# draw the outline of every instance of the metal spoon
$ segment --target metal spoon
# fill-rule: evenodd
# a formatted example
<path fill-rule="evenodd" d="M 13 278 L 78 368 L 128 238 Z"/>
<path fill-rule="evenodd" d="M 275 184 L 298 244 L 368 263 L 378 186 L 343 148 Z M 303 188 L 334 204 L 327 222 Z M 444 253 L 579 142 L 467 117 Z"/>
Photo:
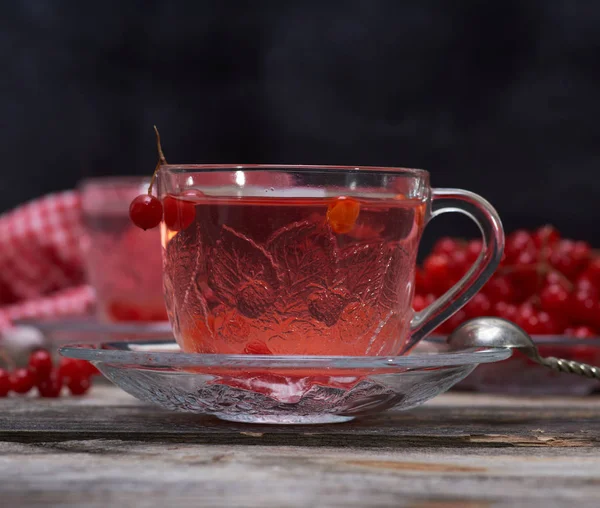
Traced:
<path fill-rule="evenodd" d="M 476 347 L 499 348 L 515 348 L 537 363 L 556 371 L 574 374 L 590 378 L 600 379 L 600 368 L 583 363 L 552 357 L 541 357 L 537 347 L 527 333 L 517 325 L 505 319 L 494 317 L 485 317 L 471 319 L 458 327 L 448 336 L 447 343 L 453 349 Z"/>

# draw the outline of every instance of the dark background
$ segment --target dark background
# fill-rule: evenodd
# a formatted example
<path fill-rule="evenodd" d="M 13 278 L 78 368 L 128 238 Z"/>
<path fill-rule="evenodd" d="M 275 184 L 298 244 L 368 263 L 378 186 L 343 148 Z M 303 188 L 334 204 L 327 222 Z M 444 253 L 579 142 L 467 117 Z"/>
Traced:
<path fill-rule="evenodd" d="M 94 2 L 23 0 L 3 3 L 0 18 L 0 111 L 2 171 L 0 182 L 0 212 L 47 192 L 73 187 L 82 176 L 118 174 L 151 174 L 156 158 L 152 125 L 158 124 L 169 162 L 291 163 L 399 165 L 430 169 L 434 186 L 464 187 L 484 195 L 498 208 L 507 230 L 553 222 L 568 236 L 586 239 L 600 247 L 600 126 L 600 2 L 543 0 L 465 1 L 229 1 L 112 1 Z M 461 233 L 474 231 L 466 222 L 441 219 L 436 227 Z"/>

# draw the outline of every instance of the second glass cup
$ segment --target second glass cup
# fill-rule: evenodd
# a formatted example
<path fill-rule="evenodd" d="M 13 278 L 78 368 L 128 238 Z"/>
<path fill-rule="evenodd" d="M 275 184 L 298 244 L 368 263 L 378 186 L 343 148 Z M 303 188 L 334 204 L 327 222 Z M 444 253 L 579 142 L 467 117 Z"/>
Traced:
<path fill-rule="evenodd" d="M 105 322 L 154 322 L 167 320 L 162 288 L 162 264 L 159 247 L 160 241 L 158 230 L 149 230 L 145 232 L 134 226 L 129 218 L 129 204 L 134 197 L 147 189 L 148 179 L 139 177 L 108 177 L 85 180 L 79 186 L 82 198 L 82 212 L 85 231 L 82 241 L 82 249 L 88 278 L 96 293 L 96 311 L 98 319 Z"/>
<path fill-rule="evenodd" d="M 163 253 L 163 281 L 168 314 L 178 343 L 185 352 L 280 355 L 394 355 L 407 353 L 421 339 L 465 304 L 487 281 L 501 260 L 504 238 L 501 223 L 493 207 L 482 198 L 468 191 L 430 188 L 428 171 L 388 167 L 168 165 L 158 171 L 159 197 L 163 202 L 164 220 L 161 226 Z M 424 228 L 431 218 L 448 211 L 464 212 L 480 226 L 484 242 L 482 254 L 462 280 L 425 310 L 415 313 L 412 308 L 417 250 Z"/>

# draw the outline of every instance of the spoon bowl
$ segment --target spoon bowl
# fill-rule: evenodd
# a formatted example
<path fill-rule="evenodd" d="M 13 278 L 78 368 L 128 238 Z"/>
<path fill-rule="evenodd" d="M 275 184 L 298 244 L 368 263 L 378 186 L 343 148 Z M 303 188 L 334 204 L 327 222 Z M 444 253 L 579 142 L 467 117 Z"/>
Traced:
<path fill-rule="evenodd" d="M 537 347 L 529 335 L 519 326 L 505 319 L 496 317 L 483 317 L 470 320 L 457 327 L 448 337 L 447 342 L 451 349 L 476 348 L 480 347 L 491 348 L 508 348 L 517 349 L 529 358 L 539 364 L 554 370 L 592 378 L 600 379 L 600 368 L 579 362 L 551 357 L 541 357 Z"/>

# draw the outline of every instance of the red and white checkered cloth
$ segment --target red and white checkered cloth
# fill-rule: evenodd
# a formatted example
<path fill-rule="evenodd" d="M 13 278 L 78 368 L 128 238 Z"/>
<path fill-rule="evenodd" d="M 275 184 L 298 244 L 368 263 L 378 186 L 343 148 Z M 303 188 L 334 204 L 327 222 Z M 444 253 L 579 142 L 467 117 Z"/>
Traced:
<path fill-rule="evenodd" d="M 83 230 L 80 195 L 75 190 L 46 196 L 21 206 L 0 217 L 0 331 L 10 327 L 12 322 L 19 319 L 79 315 L 89 312 L 94 303 L 94 291 L 85 282 L 83 261 L 79 244 Z"/>

